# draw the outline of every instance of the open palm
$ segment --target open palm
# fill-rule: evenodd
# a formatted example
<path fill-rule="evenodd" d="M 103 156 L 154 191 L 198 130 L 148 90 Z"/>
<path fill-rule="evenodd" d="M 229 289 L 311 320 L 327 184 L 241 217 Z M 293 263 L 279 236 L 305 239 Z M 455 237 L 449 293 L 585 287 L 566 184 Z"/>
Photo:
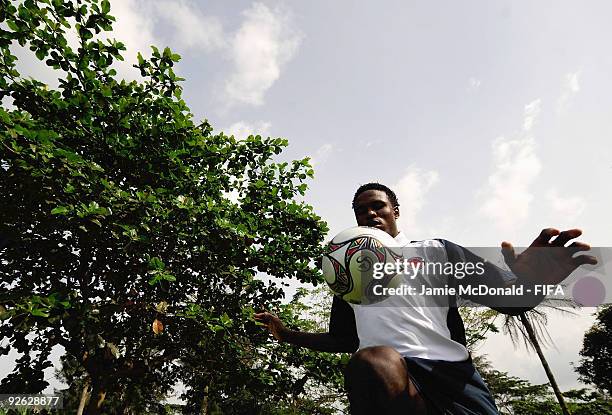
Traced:
<path fill-rule="evenodd" d="M 578 252 L 587 251 L 591 248 L 588 244 L 576 241 L 566 246 L 568 242 L 580 236 L 583 232 L 578 229 L 572 229 L 561 232 L 553 228 L 548 228 L 543 230 L 527 249 L 517 256 L 512 245 L 508 242 L 502 242 L 502 251 L 505 261 L 513 272 L 522 280 L 534 284 L 558 284 L 570 275 L 578 267 L 585 264 L 597 264 L 597 259 L 592 255 L 581 255 L 573 256 Z"/>

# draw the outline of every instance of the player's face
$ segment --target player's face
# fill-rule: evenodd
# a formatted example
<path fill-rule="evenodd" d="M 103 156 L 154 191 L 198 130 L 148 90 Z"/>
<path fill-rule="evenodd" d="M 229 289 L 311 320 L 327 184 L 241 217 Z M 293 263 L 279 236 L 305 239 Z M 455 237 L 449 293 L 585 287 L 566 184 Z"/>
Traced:
<path fill-rule="evenodd" d="M 396 220 L 399 216 L 399 207 L 393 207 L 386 193 L 380 190 L 369 190 L 362 193 L 357 197 L 355 205 L 355 217 L 359 226 L 368 226 L 375 227 L 384 231 L 394 237 L 398 234 Z"/>

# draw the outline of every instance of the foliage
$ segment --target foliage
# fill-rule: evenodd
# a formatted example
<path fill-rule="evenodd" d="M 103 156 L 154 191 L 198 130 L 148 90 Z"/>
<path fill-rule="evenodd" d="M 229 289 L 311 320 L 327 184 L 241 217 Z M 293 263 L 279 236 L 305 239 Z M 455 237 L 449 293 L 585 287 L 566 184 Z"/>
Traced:
<path fill-rule="evenodd" d="M 298 368 L 296 374 L 301 381 L 300 387 L 296 392 L 289 408 L 297 413 L 320 414 L 344 412 L 348 413 L 348 400 L 344 387 L 344 376 L 342 370 L 348 362 L 350 356 L 346 354 L 323 353 L 303 348 L 297 351 L 298 360 L 293 365 Z M 313 289 L 299 288 L 290 303 L 280 308 L 279 317 L 292 329 L 310 332 L 327 332 L 333 296 L 326 284 Z M 276 344 L 275 348 L 283 348 L 287 346 Z"/>
<path fill-rule="evenodd" d="M 547 322 L 547 314 L 542 309 L 544 305 L 562 313 L 573 314 L 568 308 L 577 306 L 571 301 L 565 300 L 545 299 L 539 307 L 514 315 L 504 315 L 503 332 L 509 335 L 515 347 L 522 340 L 526 348 L 531 349 L 536 352 L 548 379 L 550 385 L 559 404 L 561 413 L 565 415 L 570 415 L 568 407 L 564 399 L 561 391 L 543 352 L 542 345 L 553 342 L 546 328 Z"/>
<path fill-rule="evenodd" d="M 165 389 L 153 382 L 140 379 L 136 382 L 132 381 L 126 382 L 119 387 L 107 392 L 104 401 L 104 411 L 108 413 L 128 415 L 135 414 L 169 414 L 172 406 L 165 402 Z M 61 359 L 61 369 L 56 373 L 56 377 L 68 385 L 67 389 L 56 392 L 62 395 L 64 409 L 54 411 L 54 413 L 68 415 L 73 414 L 78 407 L 83 393 L 83 388 L 89 386 L 89 378 L 77 360 L 67 353 Z M 149 388 L 156 388 L 154 391 Z"/>
<path fill-rule="evenodd" d="M 466 345 L 470 352 L 474 352 L 486 338 L 487 335 L 491 332 L 495 333 L 499 331 L 495 323 L 498 313 L 497 311 L 488 308 L 480 307 L 460 307 L 459 312 L 464 323 L 466 338 Z"/>
<path fill-rule="evenodd" d="M 545 415 L 562 413 L 549 384 L 533 385 L 528 381 L 508 374 L 508 373 L 492 369 L 491 364 L 482 356 L 474 357 L 474 362 L 490 391 L 501 414 L 524 415 Z M 612 401 L 599 393 L 581 389 L 579 390 L 571 390 L 563 394 L 569 410 L 573 415 L 602 414 L 612 414 Z"/>
<path fill-rule="evenodd" d="M 251 397 L 240 402 L 251 410 L 289 397 L 298 380 L 290 365 L 299 365 L 319 377 L 326 365 L 307 365 L 311 355 L 271 345 L 252 319 L 253 310 L 280 304 L 283 288 L 257 278 L 258 273 L 317 284 L 321 278 L 310 262 L 318 254 L 326 226 L 308 205 L 293 200 L 307 190 L 304 181 L 314 173 L 306 159 L 284 164 L 272 161 L 288 143 L 285 139 L 251 136 L 242 141 L 215 133 L 207 120 L 197 125 L 181 96 L 182 88 L 173 68 L 180 57 L 170 50 L 153 47 L 150 59 L 139 55 L 137 67 L 144 81 L 117 80 L 113 62 L 123 59 L 124 44 L 115 40 L 101 40 L 100 34 L 113 28 L 109 1 L 0 0 L 0 153 L 1 254 L 0 269 L 1 339 L 8 339 L 9 345 L 0 350 L 3 355 L 14 349 L 20 353 L 14 372 L 0 382 L 0 392 L 38 392 L 46 387 L 42 371 L 51 365 L 48 359 L 52 347 L 63 346 L 67 355 L 64 360 L 80 368 L 73 375 L 92 384 L 89 411 L 95 413 L 98 398 L 124 396 L 131 384 L 140 391 L 133 399 L 154 401 L 179 380 L 189 387 L 185 397 L 192 408 L 200 408 L 203 402 L 214 402 L 221 408 L 230 408 L 245 390 Z M 26 47 L 59 75 L 59 89 L 53 89 L 36 80 L 20 76 L 12 48 Z M 78 40 L 71 46 L 69 32 Z"/>
<path fill-rule="evenodd" d="M 348 355 L 317 352 L 304 348 L 299 348 L 272 340 L 255 345 L 242 343 L 241 355 L 248 368 L 257 372 L 260 376 L 242 377 L 264 382 L 285 392 L 285 398 L 280 401 L 274 396 L 266 397 L 256 396 L 263 387 L 256 383 L 236 385 L 231 394 L 221 400 L 213 398 L 216 405 L 222 413 L 300 414 L 330 414 L 345 410 L 348 405 L 344 391 L 342 369 L 349 359 Z M 331 298 L 325 285 L 314 290 L 298 289 L 291 302 L 278 305 L 275 311 L 290 329 L 314 332 L 326 331 L 331 305 Z M 228 377 L 225 381 L 225 391 L 229 390 L 228 385 L 233 385 L 232 373 L 228 373 Z M 197 409 L 192 406 L 187 406 L 189 412 Z M 192 364 L 188 370 L 194 370 Z M 216 386 L 209 384 L 209 389 Z M 190 390 L 198 390 L 195 386 Z"/>
<path fill-rule="evenodd" d="M 523 314 L 528 323 L 532 327 L 534 336 L 540 347 L 549 345 L 554 343 L 547 330 L 548 318 L 546 312 L 550 310 L 568 315 L 574 315 L 571 309 L 577 307 L 573 302 L 565 300 L 549 299 L 545 299 L 538 307 L 527 311 Z M 514 346 L 518 346 L 521 342 L 527 349 L 535 350 L 536 347 L 531 340 L 526 327 L 521 320 L 520 316 L 501 314 L 502 320 L 502 333 L 509 335 Z"/>
<path fill-rule="evenodd" d="M 597 318 L 595 323 L 585 334 L 583 342 L 583 347 L 580 353 L 582 358 L 576 368 L 581 380 L 592 385 L 612 396 L 612 305 L 607 305 L 600 308 L 597 313 Z"/>

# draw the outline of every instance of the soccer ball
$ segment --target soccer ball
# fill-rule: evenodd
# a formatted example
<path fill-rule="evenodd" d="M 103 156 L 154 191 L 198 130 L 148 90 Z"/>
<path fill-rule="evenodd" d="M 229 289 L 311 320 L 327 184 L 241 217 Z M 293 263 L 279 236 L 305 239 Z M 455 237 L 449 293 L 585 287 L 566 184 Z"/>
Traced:
<path fill-rule="evenodd" d="M 398 287 L 401 281 L 401 276 L 394 271 L 390 273 L 384 273 L 384 265 L 388 263 L 396 263 L 402 260 L 401 250 L 393 247 L 396 243 L 393 237 L 383 231 L 373 227 L 357 226 L 341 232 L 328 243 L 327 251 L 322 260 L 322 267 L 323 275 L 333 293 L 350 303 L 364 305 L 379 302 L 387 298 L 377 286 L 393 288 Z"/>

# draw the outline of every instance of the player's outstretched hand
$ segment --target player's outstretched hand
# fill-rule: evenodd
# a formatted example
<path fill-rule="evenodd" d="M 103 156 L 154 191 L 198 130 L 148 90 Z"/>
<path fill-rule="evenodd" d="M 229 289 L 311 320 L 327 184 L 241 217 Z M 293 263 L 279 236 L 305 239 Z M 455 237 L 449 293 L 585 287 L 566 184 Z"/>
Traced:
<path fill-rule="evenodd" d="M 267 312 L 260 313 L 254 314 L 254 319 L 262 323 L 274 337 L 279 341 L 284 341 L 286 333 L 288 332 L 288 330 L 277 316 L 271 313 Z"/>
<path fill-rule="evenodd" d="M 502 242 L 502 251 L 505 261 L 517 277 L 533 284 L 558 284 L 570 275 L 578 267 L 585 264 L 597 264 L 597 259 L 592 255 L 581 255 L 573 256 L 578 252 L 590 250 L 589 244 L 574 241 L 567 246 L 568 242 L 580 236 L 583 232 L 578 229 L 572 229 L 561 232 L 553 228 L 543 229 L 540 234 L 526 250 L 517 256 L 512 245 L 508 242 Z"/>

